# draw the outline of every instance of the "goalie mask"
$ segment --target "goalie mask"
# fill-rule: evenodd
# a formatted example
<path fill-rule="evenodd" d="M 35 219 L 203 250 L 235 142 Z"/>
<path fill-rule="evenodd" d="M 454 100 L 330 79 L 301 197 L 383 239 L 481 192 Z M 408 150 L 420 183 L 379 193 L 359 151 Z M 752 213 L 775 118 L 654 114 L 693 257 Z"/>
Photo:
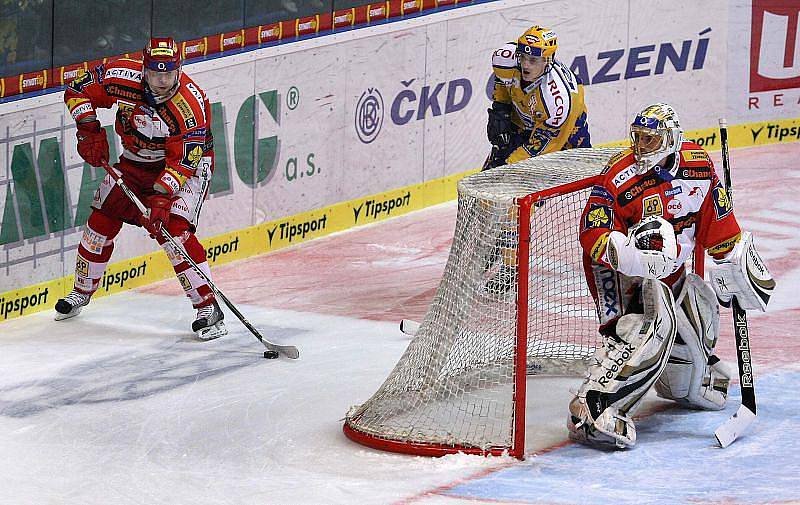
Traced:
<path fill-rule="evenodd" d="M 683 132 L 676 112 L 669 104 L 657 103 L 647 107 L 638 114 L 630 126 L 630 132 L 631 144 L 636 162 L 637 173 L 641 175 L 645 173 L 666 157 L 679 151 L 681 145 Z"/>
<path fill-rule="evenodd" d="M 545 73 L 553 62 L 557 47 L 557 36 L 552 30 L 537 25 L 530 28 L 517 39 L 516 57 L 524 80 L 529 81 L 533 81 Z"/>
<path fill-rule="evenodd" d="M 147 98 L 151 105 L 162 103 L 172 97 L 177 90 L 181 71 L 181 53 L 175 41 L 170 37 L 156 37 L 149 40 L 143 51 L 143 76 Z"/>

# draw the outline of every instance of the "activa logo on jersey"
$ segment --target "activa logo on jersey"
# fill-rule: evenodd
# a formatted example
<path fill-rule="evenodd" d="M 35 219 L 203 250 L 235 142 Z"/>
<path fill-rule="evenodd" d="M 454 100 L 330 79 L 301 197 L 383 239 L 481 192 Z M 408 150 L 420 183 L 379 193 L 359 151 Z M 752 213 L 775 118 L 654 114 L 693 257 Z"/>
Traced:
<path fill-rule="evenodd" d="M 636 169 L 634 165 L 623 170 L 619 173 L 612 179 L 612 183 L 618 188 L 636 174 Z"/>
<path fill-rule="evenodd" d="M 130 69 L 121 67 L 117 67 L 106 70 L 104 75 L 104 79 L 117 78 L 136 82 L 140 82 L 142 79 L 142 72 L 140 71 Z"/>

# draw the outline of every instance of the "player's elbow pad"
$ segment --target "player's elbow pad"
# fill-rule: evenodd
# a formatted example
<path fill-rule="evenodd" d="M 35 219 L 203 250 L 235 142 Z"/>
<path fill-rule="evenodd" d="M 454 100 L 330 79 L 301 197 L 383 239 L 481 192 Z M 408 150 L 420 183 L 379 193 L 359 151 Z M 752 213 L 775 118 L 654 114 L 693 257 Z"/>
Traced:
<path fill-rule="evenodd" d="M 708 270 L 712 286 L 721 304 L 727 307 L 730 303 L 731 299 L 735 296 L 741 308 L 745 310 L 756 310 L 765 311 L 775 287 L 775 282 L 755 247 L 751 232 L 743 232 L 741 240 L 737 243 L 733 250 L 720 260 L 715 260 L 715 264 Z"/>

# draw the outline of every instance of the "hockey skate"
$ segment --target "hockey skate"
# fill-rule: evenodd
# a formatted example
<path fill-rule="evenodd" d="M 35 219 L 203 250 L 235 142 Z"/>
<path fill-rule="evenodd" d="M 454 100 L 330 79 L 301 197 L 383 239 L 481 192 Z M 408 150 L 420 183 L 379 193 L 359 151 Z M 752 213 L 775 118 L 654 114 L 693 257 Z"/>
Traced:
<path fill-rule="evenodd" d="M 81 311 L 82 307 L 87 306 L 91 298 L 91 294 L 84 294 L 73 289 L 67 296 L 58 300 L 55 306 L 56 313 L 55 320 L 58 321 L 68 319 L 77 316 Z"/>
<path fill-rule="evenodd" d="M 215 339 L 224 336 L 228 333 L 223 321 L 224 315 L 219 306 L 216 300 L 211 304 L 201 307 L 197 309 L 197 315 L 195 320 L 192 324 L 192 330 L 196 333 L 198 338 L 205 341 Z"/>

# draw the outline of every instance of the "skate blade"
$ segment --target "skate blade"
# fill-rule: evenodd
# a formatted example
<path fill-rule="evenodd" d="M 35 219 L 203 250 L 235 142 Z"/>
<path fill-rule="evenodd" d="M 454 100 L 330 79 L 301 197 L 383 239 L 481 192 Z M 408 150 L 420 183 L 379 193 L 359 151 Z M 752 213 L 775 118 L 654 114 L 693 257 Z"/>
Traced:
<path fill-rule="evenodd" d="M 203 341 L 207 341 L 219 338 L 223 336 L 227 335 L 228 332 L 225 326 L 223 321 L 218 321 L 215 325 L 201 329 L 196 332 L 196 335 L 198 339 Z"/>
<path fill-rule="evenodd" d="M 56 312 L 54 319 L 56 321 L 60 321 L 72 318 L 80 314 L 83 306 L 79 306 L 74 308 L 68 313 L 64 314 L 62 313 Z"/>

